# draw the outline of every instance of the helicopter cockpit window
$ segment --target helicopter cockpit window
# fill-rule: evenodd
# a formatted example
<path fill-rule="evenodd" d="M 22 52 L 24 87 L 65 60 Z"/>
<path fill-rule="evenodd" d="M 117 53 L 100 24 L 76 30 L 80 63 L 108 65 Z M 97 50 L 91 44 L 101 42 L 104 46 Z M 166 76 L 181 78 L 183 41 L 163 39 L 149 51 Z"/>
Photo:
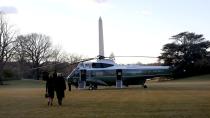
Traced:
<path fill-rule="evenodd" d="M 112 64 L 102 63 L 92 63 L 92 68 L 105 68 L 113 66 Z"/>

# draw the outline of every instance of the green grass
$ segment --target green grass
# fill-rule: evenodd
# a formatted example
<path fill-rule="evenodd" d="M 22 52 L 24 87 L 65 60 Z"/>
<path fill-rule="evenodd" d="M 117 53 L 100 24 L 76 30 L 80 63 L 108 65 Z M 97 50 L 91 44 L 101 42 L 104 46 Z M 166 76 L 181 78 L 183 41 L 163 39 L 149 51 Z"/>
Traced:
<path fill-rule="evenodd" d="M 189 78 L 184 80 L 177 80 L 162 82 L 151 82 L 147 83 L 149 88 L 148 89 L 144 89 L 138 86 L 132 86 L 128 88 L 120 89 L 114 89 L 114 87 L 102 87 L 98 90 L 91 91 L 87 90 L 80 90 L 74 89 L 70 92 L 66 90 L 66 96 L 61 107 L 57 105 L 57 99 L 55 99 L 54 104 L 51 108 L 47 106 L 47 101 L 44 97 L 45 90 L 43 81 L 29 80 L 23 80 L 6 82 L 7 85 L 0 86 L 0 118 L 74 118 L 72 117 L 81 118 L 92 118 L 96 117 L 103 118 L 107 118 L 111 117 L 118 118 L 160 118 L 210 118 L 210 75 L 204 75 L 206 76 L 201 76 Z"/>

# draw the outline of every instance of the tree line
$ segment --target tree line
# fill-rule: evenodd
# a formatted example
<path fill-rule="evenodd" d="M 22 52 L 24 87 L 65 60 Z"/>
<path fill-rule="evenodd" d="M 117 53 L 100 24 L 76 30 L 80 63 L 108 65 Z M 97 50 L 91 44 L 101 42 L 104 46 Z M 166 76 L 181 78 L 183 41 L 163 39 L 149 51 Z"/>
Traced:
<path fill-rule="evenodd" d="M 79 60 L 84 57 L 79 55 L 73 54 L 68 54 L 61 50 L 61 48 L 52 46 L 52 42 L 49 36 L 43 34 L 35 33 L 26 34 L 24 35 L 20 34 L 18 35 L 16 31 L 13 27 L 9 25 L 5 15 L 4 13 L 0 12 L 0 84 L 4 84 L 3 83 L 2 79 L 6 77 L 7 76 L 15 76 L 28 77 L 32 78 L 39 79 L 42 71 L 45 70 L 53 71 L 58 69 L 59 68 L 67 67 L 70 63 L 79 61 Z M 61 69 L 59 69 L 63 71 L 65 70 Z M 49 65 L 53 65 L 54 66 L 49 66 Z"/>

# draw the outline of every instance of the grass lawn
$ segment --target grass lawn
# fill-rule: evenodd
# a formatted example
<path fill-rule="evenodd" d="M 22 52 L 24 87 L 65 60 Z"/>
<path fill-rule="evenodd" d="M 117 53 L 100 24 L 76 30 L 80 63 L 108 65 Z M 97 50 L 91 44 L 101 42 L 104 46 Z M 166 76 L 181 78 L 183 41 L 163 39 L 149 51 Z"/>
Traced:
<path fill-rule="evenodd" d="M 132 86 L 128 88 L 120 89 L 116 89 L 113 87 L 103 88 L 99 88 L 99 90 L 90 91 L 88 90 L 80 90 L 74 89 L 70 92 L 66 90 L 66 96 L 63 102 L 63 106 L 58 106 L 56 98 L 52 107 L 47 107 L 47 99 L 44 98 L 45 88 L 45 82 L 41 81 L 31 80 L 26 80 L 12 81 L 4 82 L 8 84 L 6 85 L 0 86 L 0 118 L 75 118 L 92 118 L 96 117 L 103 118 L 149 118 L 210 118 L 210 75 L 204 75 L 206 76 L 201 76 L 190 78 L 183 80 L 175 80 L 163 82 L 147 82 L 148 87 L 147 89 L 137 86 Z"/>

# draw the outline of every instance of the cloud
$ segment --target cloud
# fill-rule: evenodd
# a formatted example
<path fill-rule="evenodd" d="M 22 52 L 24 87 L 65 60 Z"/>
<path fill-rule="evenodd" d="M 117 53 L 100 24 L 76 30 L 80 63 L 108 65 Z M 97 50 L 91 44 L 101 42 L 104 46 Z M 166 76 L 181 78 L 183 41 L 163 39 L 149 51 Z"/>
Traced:
<path fill-rule="evenodd" d="M 15 7 L 11 6 L 0 6 L 0 12 L 3 12 L 7 14 L 14 14 L 18 13 L 17 9 Z"/>

